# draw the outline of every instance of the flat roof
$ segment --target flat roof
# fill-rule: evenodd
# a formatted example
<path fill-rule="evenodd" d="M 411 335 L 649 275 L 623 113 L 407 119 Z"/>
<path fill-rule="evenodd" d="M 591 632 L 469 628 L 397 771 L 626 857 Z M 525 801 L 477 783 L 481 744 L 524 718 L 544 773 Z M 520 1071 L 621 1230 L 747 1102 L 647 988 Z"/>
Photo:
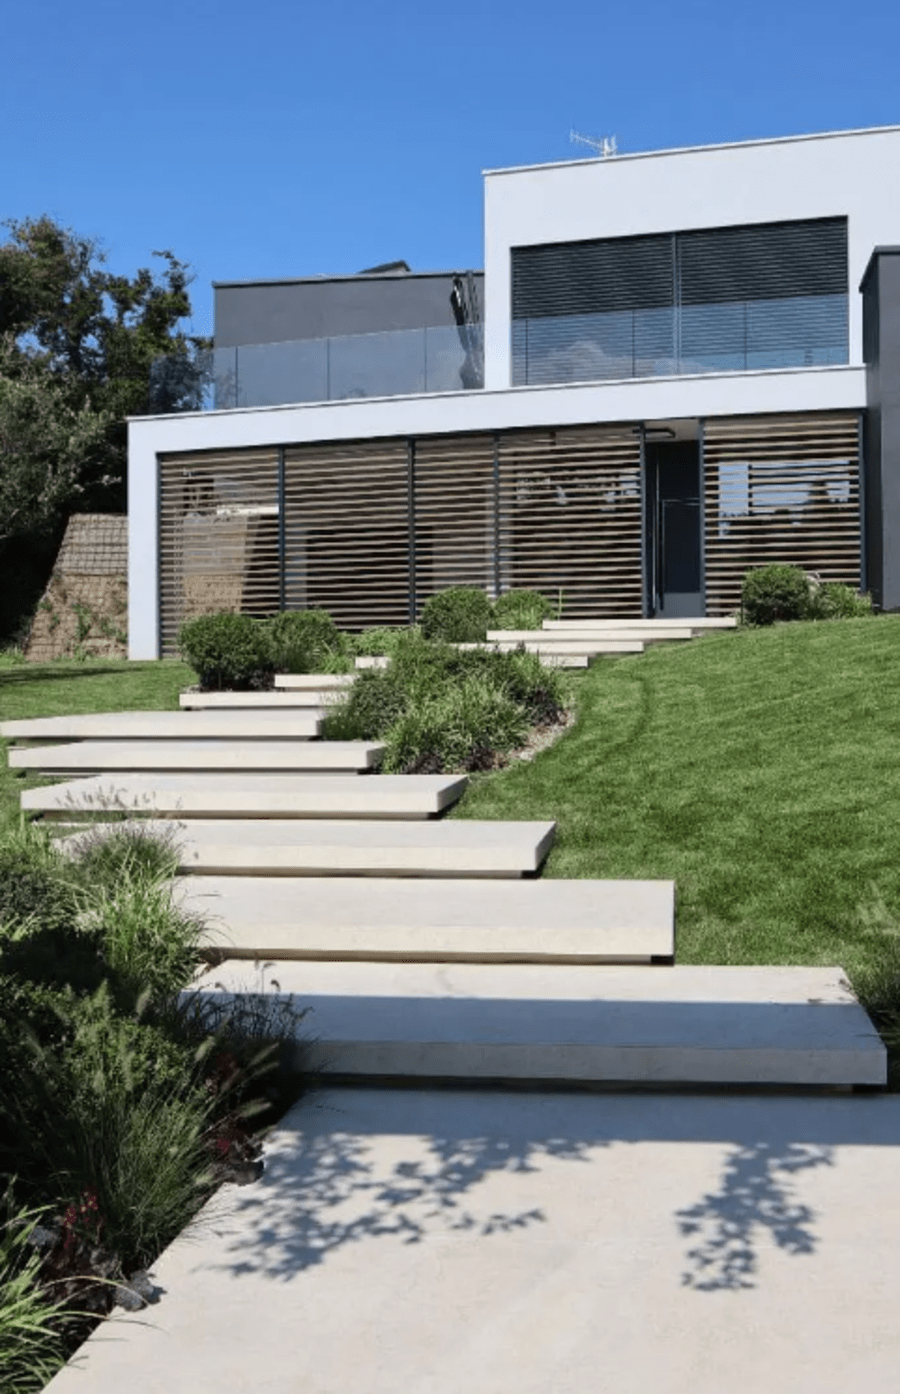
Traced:
<path fill-rule="evenodd" d="M 482 170 L 484 178 L 503 175 L 592 164 L 612 164 L 630 160 L 638 160 L 688 154 L 831 139 L 857 137 L 900 132 L 900 124 L 886 126 L 763 138 L 744 141 L 737 141 L 627 153 L 618 152 L 614 155 L 578 157 L 570 159 Z"/>
<path fill-rule="evenodd" d="M 342 275 L 331 275 L 327 274 L 299 277 L 284 277 L 219 281 L 215 280 L 210 283 L 214 289 L 256 286 L 271 286 L 305 284 L 317 284 L 331 282 L 398 280 L 406 281 L 413 279 L 442 278 L 466 274 L 483 275 L 483 268 L 454 268 L 446 270 L 420 271 L 399 271 L 372 273 L 357 273 Z"/>

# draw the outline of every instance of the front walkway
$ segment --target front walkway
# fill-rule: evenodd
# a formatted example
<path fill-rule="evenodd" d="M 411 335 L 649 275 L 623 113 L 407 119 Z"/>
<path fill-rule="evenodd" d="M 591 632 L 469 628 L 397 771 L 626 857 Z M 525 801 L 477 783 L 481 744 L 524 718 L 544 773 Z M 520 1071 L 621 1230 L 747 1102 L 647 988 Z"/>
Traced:
<path fill-rule="evenodd" d="M 900 1357 L 897 1298 L 900 1287 L 900 1096 L 782 1097 L 335 1089 L 297 1104 L 270 1141 L 264 1180 L 245 1190 L 224 1187 L 193 1227 L 162 1256 L 153 1271 L 166 1296 L 138 1318 L 113 1317 L 50 1384 L 51 1394 L 158 1394 L 160 1389 L 205 1394 L 695 1394 L 886 1394 L 896 1388 Z"/>

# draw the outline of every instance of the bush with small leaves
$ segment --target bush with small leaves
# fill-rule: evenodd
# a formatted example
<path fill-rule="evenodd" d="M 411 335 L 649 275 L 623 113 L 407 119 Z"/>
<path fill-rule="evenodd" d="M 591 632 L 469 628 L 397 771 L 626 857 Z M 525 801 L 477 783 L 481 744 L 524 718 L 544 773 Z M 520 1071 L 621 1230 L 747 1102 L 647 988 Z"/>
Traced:
<path fill-rule="evenodd" d="M 271 685 L 273 666 L 268 633 L 264 624 L 247 615 L 223 612 L 198 617 L 185 623 L 179 632 L 178 645 L 183 657 L 197 673 L 201 687 L 205 689 L 230 688 L 240 690 Z"/>
<path fill-rule="evenodd" d="M 485 592 L 472 587 L 454 587 L 440 592 L 428 599 L 423 608 L 421 618 L 422 633 L 426 639 L 455 643 L 484 641 L 492 619 L 492 606 Z"/>
<path fill-rule="evenodd" d="M 742 608 L 745 621 L 753 625 L 767 625 L 779 621 L 801 620 L 809 617 L 811 594 L 810 581 L 801 567 L 786 564 L 773 563 L 745 572 L 742 585 Z"/>
<path fill-rule="evenodd" d="M 550 618 L 554 612 L 554 608 L 544 595 L 534 589 L 512 589 L 501 595 L 495 603 L 493 609 L 493 628 L 511 630 L 537 630 L 541 628 L 544 620 Z"/>

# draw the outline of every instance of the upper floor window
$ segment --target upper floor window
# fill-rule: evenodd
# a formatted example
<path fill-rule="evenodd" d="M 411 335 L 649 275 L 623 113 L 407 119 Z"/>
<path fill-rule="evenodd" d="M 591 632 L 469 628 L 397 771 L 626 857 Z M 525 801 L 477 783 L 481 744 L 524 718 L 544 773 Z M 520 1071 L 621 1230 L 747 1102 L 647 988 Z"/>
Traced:
<path fill-rule="evenodd" d="M 512 250 L 512 352 L 514 385 L 841 364 L 848 362 L 848 277 L 846 217 L 516 248 Z"/>

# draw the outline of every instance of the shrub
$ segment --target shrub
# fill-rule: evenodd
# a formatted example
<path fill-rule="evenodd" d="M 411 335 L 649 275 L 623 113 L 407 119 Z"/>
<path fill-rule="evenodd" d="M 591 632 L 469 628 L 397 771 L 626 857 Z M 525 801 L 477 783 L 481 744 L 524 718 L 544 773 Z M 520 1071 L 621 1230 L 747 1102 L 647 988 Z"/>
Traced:
<path fill-rule="evenodd" d="M 161 879 L 175 876 L 181 855 L 175 830 L 152 828 L 141 822 L 128 822 L 118 824 L 99 824 L 77 834 L 68 844 L 75 874 L 83 884 L 96 888 L 102 886 L 112 889 L 124 878 L 140 877 Z"/>
<path fill-rule="evenodd" d="M 871 595 L 857 593 L 852 587 L 834 582 L 829 582 L 811 587 L 810 604 L 810 617 L 817 619 L 836 619 L 865 617 L 873 615 Z"/>
<path fill-rule="evenodd" d="M 545 619 L 549 619 L 554 613 L 553 605 L 539 592 L 531 589 L 513 589 L 502 594 L 495 603 L 493 609 L 494 628 L 512 630 L 535 630 L 540 629 Z"/>
<path fill-rule="evenodd" d="M 323 726 L 323 737 L 333 740 L 374 740 L 382 737 L 404 710 L 407 702 L 406 688 L 401 675 L 392 668 L 363 670 L 357 676 L 346 699 L 327 709 Z"/>
<path fill-rule="evenodd" d="M 273 667 L 268 631 L 264 624 L 247 615 L 228 613 L 219 613 L 199 617 L 185 623 L 180 630 L 178 644 L 184 658 L 196 672 L 202 688 L 232 688 L 240 690 L 269 684 Z"/>
<path fill-rule="evenodd" d="M 387 734 L 384 768 L 386 772 L 439 773 L 445 770 L 472 770 L 493 768 L 496 758 L 523 742 L 527 733 L 528 720 L 522 707 L 488 680 L 469 676 L 457 684 L 450 684 L 429 699 L 411 704 Z"/>
<path fill-rule="evenodd" d="M 5 825 L 0 834 L 0 925 L 27 922 L 34 927 L 49 931 L 64 930 L 71 925 L 74 913 L 74 903 L 67 864 L 42 830 L 22 819 Z"/>
<path fill-rule="evenodd" d="M 359 633 L 345 636 L 349 652 L 354 656 L 391 656 L 397 644 L 404 637 L 418 631 L 418 626 L 402 627 L 374 626 Z"/>
<path fill-rule="evenodd" d="M 800 620 L 808 617 L 810 608 L 810 584 L 805 572 L 798 566 L 774 563 L 746 572 L 742 585 L 742 607 L 745 620 L 750 624 L 767 625 L 779 620 Z"/>
<path fill-rule="evenodd" d="M 58 1328 L 59 1308 L 49 1301 L 37 1278 L 41 1260 L 31 1241 L 32 1234 L 41 1217 L 40 1213 L 22 1210 L 17 1213 L 0 1216 L 0 1367 L 4 1394 L 38 1394 L 65 1360 L 63 1344 Z"/>
<path fill-rule="evenodd" d="M 203 921 L 179 908 L 169 875 L 148 874 L 142 870 L 123 871 L 113 885 L 98 884 L 82 891 L 79 900 L 77 927 L 95 946 L 118 1001 L 130 1009 L 144 996 L 156 1004 L 170 999 L 189 983 L 198 962 L 197 945 L 203 929 Z"/>
<path fill-rule="evenodd" d="M 429 598 L 424 605 L 421 618 L 421 627 L 424 638 L 454 643 L 484 641 L 492 619 L 492 608 L 487 596 L 482 590 L 466 587 L 455 587 L 443 591 Z"/>
<path fill-rule="evenodd" d="M 343 666 L 348 667 L 344 653 L 343 639 L 329 613 L 324 608 L 282 612 L 269 621 L 268 629 L 272 660 L 277 671 L 295 673 L 307 673 L 333 671 L 335 658 L 344 659 Z"/>

